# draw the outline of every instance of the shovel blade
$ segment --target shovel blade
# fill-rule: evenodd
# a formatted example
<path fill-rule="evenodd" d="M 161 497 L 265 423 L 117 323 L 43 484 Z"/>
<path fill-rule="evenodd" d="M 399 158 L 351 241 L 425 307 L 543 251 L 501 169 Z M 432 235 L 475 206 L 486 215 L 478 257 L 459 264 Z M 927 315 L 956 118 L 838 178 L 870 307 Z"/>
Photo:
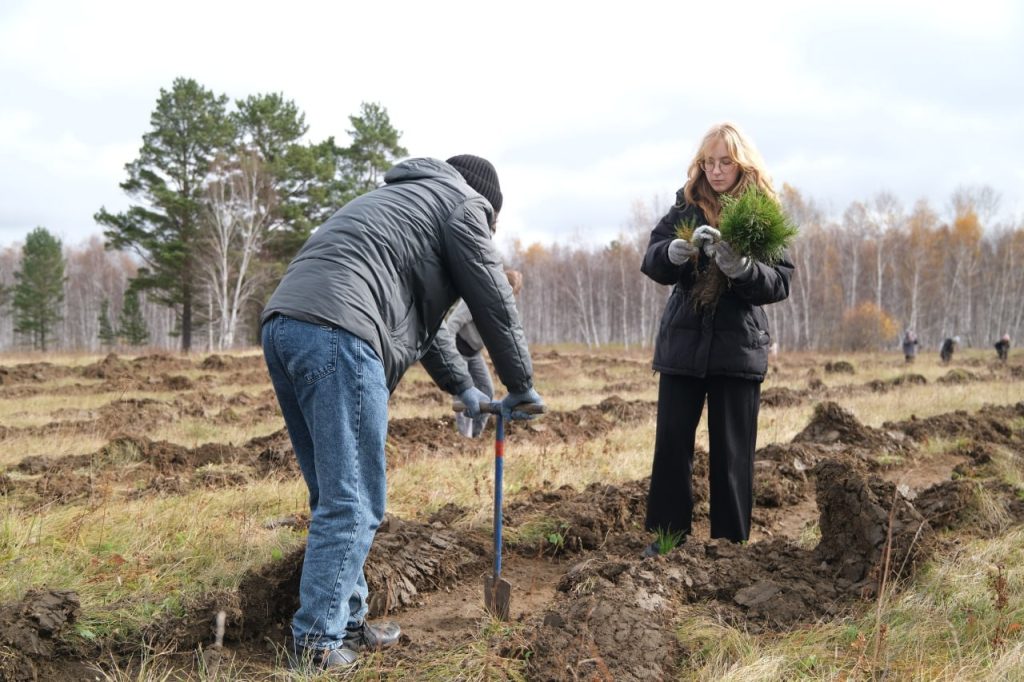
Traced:
<path fill-rule="evenodd" d="M 500 620 L 505 621 L 509 621 L 511 590 L 511 584 L 506 580 L 502 578 L 495 579 L 493 575 L 485 576 L 484 587 L 484 595 L 485 609 L 492 615 Z"/>

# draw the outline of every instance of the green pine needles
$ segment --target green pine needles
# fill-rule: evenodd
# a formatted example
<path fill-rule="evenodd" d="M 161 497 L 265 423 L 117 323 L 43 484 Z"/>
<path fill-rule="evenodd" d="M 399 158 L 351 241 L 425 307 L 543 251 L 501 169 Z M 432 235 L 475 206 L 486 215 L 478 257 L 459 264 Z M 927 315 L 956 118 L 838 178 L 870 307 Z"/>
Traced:
<path fill-rule="evenodd" d="M 720 237 L 732 246 L 736 252 L 762 262 L 772 264 L 777 262 L 798 232 L 797 228 L 783 211 L 779 203 L 752 184 L 739 196 L 721 195 L 722 209 L 719 221 Z"/>
<path fill-rule="evenodd" d="M 698 226 L 695 220 L 691 219 L 683 219 L 675 228 L 675 234 L 677 238 L 685 239 L 688 242 L 692 240 L 693 233 Z"/>

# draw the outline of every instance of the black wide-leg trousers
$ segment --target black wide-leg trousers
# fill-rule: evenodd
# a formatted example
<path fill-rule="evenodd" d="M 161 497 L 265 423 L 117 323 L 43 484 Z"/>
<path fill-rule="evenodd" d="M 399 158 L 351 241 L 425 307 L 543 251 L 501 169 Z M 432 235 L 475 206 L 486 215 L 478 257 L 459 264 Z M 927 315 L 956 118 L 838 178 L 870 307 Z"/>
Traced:
<path fill-rule="evenodd" d="M 710 377 L 700 378 L 660 374 L 655 448 L 645 527 L 650 531 L 681 532 L 689 535 L 692 528 L 693 495 L 692 474 L 696 431 L 706 398 L 708 406 L 711 538 L 726 538 L 735 542 L 746 541 L 749 537 L 753 499 L 753 467 L 761 386 L 757 381 L 728 377 Z"/>

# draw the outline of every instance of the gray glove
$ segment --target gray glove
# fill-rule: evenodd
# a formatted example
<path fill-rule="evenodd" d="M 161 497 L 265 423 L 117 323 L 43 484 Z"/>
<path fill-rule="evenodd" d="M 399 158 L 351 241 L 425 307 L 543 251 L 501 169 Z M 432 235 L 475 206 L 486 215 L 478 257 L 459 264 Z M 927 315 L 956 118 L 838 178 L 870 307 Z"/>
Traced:
<path fill-rule="evenodd" d="M 726 241 L 720 241 L 706 248 L 712 250 L 712 255 L 721 272 L 731 279 L 741 278 L 752 269 L 753 265 L 752 261 L 747 257 L 738 255 Z"/>
<path fill-rule="evenodd" d="M 464 406 L 464 414 L 469 417 L 478 417 L 481 413 L 481 404 L 485 405 L 490 403 L 492 398 L 473 386 L 461 392 L 458 396 L 459 400 Z"/>
<path fill-rule="evenodd" d="M 684 239 L 678 238 L 672 241 L 668 247 L 667 254 L 670 262 L 674 265 L 681 265 L 698 252 L 697 247 Z"/>
<path fill-rule="evenodd" d="M 692 236 L 692 243 L 698 248 L 703 247 L 706 255 L 711 258 L 709 247 L 718 242 L 721 238 L 721 234 L 719 230 L 708 225 L 703 225 L 696 228 Z"/>
<path fill-rule="evenodd" d="M 534 389 L 530 388 L 526 392 L 510 393 L 501 401 L 501 407 L 503 416 L 506 421 L 512 419 L 516 420 L 533 419 L 535 415 L 520 411 L 515 410 L 516 407 L 526 404 L 533 404 L 543 406 L 543 401 L 539 395 Z"/>

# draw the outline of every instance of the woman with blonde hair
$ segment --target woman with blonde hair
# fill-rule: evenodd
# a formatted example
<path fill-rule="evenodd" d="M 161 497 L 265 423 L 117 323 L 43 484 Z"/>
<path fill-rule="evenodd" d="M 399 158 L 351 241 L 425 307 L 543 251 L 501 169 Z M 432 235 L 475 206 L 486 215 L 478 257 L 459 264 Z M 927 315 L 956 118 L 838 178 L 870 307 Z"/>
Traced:
<path fill-rule="evenodd" d="M 793 267 L 785 255 L 770 263 L 742 254 L 721 237 L 718 227 L 725 195 L 737 196 L 753 185 L 772 201 L 778 202 L 762 160 L 752 142 L 734 124 L 724 123 L 713 126 L 704 136 L 688 168 L 685 186 L 676 192 L 676 202 L 653 230 L 641 269 L 652 280 L 673 287 L 661 320 L 652 367 L 660 373 L 656 438 L 645 526 L 659 537 L 643 551 L 650 557 L 683 539 L 692 532 L 692 469 L 696 431 L 706 399 L 708 407 L 711 537 L 743 542 L 749 537 L 753 500 L 753 465 L 761 385 L 766 373 L 771 339 L 763 306 L 786 299 Z M 701 294 L 715 277 L 723 281 L 711 297 Z"/>

